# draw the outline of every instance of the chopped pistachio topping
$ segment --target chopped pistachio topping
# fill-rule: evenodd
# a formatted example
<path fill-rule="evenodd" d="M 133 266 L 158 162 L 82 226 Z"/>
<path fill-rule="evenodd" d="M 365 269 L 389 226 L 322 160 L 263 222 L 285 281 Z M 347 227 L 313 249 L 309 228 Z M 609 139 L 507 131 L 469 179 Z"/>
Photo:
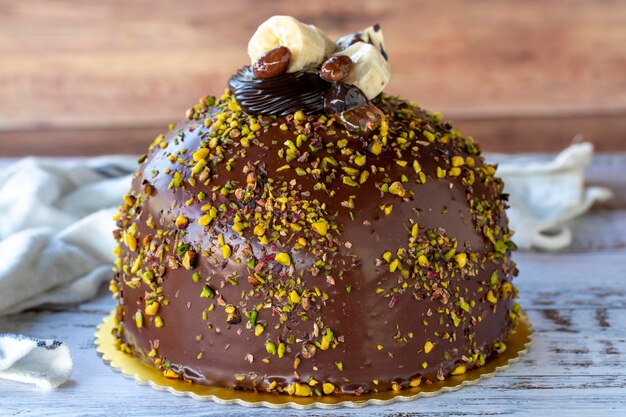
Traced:
<path fill-rule="evenodd" d="M 282 265 L 288 266 L 291 265 L 291 258 L 289 254 L 284 252 L 280 252 L 275 255 L 275 261 Z"/>
<path fill-rule="evenodd" d="M 370 291 L 392 309 L 404 309 L 416 300 L 427 300 L 437 307 L 418 320 L 424 327 L 424 337 L 406 331 L 400 323 L 389 322 L 391 334 L 374 347 L 372 354 L 392 357 L 396 346 L 411 344 L 424 371 L 402 383 L 372 379 L 362 389 L 403 389 L 438 379 L 438 355 L 430 355 L 431 365 L 424 361 L 430 352 L 441 352 L 449 360 L 464 360 L 452 373 L 483 364 L 490 351 L 471 348 L 455 357 L 444 347 L 461 338 L 472 341 L 477 323 L 484 319 L 484 311 L 502 312 L 512 324 L 521 312 L 512 302 L 517 293 L 510 281 L 516 270 L 509 253 L 515 249 L 509 228 L 501 221 L 505 205 L 501 181 L 495 175 L 495 167 L 484 163 L 477 143 L 444 123 L 441 117 L 389 96 L 379 99 L 385 115 L 370 136 L 357 138 L 331 117 L 307 115 L 300 111 L 284 117 L 245 114 L 228 91 L 221 98 L 205 97 L 187 112 L 188 122 L 170 128 L 170 133 L 156 137 L 142 163 L 136 187 L 123 199 L 117 221 L 115 275 L 109 286 L 116 298 L 123 299 L 125 286 L 146 295 L 132 319 L 136 328 L 163 327 L 162 312 L 174 305 L 200 303 L 206 328 L 197 336 L 203 338 L 226 330 L 240 338 L 255 333 L 254 343 L 265 344 L 266 355 L 258 359 L 247 354 L 245 360 L 269 364 L 283 357 L 293 368 L 297 382 L 268 381 L 257 375 L 240 373 L 232 376 L 237 386 L 254 389 L 261 388 L 303 396 L 339 393 L 344 387 L 326 381 L 310 360 L 325 350 L 338 348 L 351 333 L 342 334 L 342 326 L 330 330 L 324 311 L 343 297 L 370 297 Z M 421 187 L 444 187 L 468 203 L 461 220 L 487 242 L 486 248 L 474 247 L 445 228 L 430 228 L 429 211 L 417 212 Z M 345 235 L 346 224 L 367 233 L 379 231 L 378 221 L 400 223 L 406 232 L 393 247 L 381 240 L 377 259 L 360 259 Z M 355 281 L 352 271 L 359 262 L 381 274 L 381 280 L 371 287 Z M 156 215 L 143 204 L 164 192 L 182 197 Z M 182 273 L 197 299 L 166 290 L 163 283 Z M 181 377 L 159 350 L 151 347 L 149 357 L 172 379 Z M 334 364 L 339 371 L 354 368 L 350 357 Z M 134 348 L 125 342 L 120 326 L 120 349 L 131 352 Z M 312 330 L 304 335 L 293 324 L 302 322 Z M 312 369 L 315 376 L 300 380 L 302 369 Z M 464 281 L 478 282 L 478 289 L 468 291 Z M 447 206 L 437 216 L 457 216 Z M 502 352 L 507 346 L 497 343 L 492 349 Z M 158 208 L 160 199 L 149 202 Z"/>
<path fill-rule="evenodd" d="M 322 387 L 324 395 L 329 395 L 333 393 L 335 390 L 335 386 L 331 383 L 323 383 Z"/>

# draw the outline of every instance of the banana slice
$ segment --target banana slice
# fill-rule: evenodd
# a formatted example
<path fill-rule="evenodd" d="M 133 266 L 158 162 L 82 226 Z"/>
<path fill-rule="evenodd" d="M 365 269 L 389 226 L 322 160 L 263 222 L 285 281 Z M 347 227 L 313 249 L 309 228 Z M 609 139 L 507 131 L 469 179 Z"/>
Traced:
<path fill-rule="evenodd" d="M 364 39 L 364 41 L 370 43 L 376 47 L 381 53 L 384 58 L 388 61 L 388 57 L 384 45 L 384 40 L 383 33 L 379 24 L 375 24 L 361 31 L 361 35 Z"/>
<path fill-rule="evenodd" d="M 337 45 L 327 36 L 325 32 L 315 26 L 311 25 L 308 25 L 312 27 L 313 27 L 324 40 L 325 44 L 325 54 L 324 58 L 327 58 L 333 55 L 337 50 Z"/>
<path fill-rule="evenodd" d="M 327 44 L 332 43 L 325 34 L 314 26 L 305 24 L 290 16 L 273 16 L 260 25 L 248 43 L 248 53 L 252 64 L 264 53 L 278 46 L 285 46 L 291 50 L 291 58 L 287 72 L 296 72 L 312 66 L 320 66 L 331 47 Z"/>
<path fill-rule="evenodd" d="M 354 85 L 360 89 L 365 95 L 370 100 L 380 94 L 391 79 L 391 73 L 389 63 L 378 48 L 372 44 L 363 42 L 357 42 L 334 55 L 345 55 L 350 57 L 354 63 L 354 67 L 348 75 L 343 81 L 344 83 Z"/>
<path fill-rule="evenodd" d="M 384 46 L 384 39 L 380 24 L 375 24 L 360 31 L 343 36 L 337 42 L 337 47 L 341 50 L 345 49 L 359 41 L 370 43 L 376 47 L 380 51 L 384 58 L 388 61 L 388 56 Z"/>

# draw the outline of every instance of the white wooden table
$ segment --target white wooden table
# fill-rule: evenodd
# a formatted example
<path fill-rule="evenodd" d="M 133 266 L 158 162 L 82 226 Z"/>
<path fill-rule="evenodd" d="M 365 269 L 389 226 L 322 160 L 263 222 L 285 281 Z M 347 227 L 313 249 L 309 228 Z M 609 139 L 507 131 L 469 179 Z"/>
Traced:
<path fill-rule="evenodd" d="M 69 344 L 74 356 L 75 372 L 70 382 L 53 393 L 43 393 L 32 386 L 0 380 L 0 416 L 28 415 L 81 416 L 213 416 L 238 415 L 259 417 L 272 415 L 341 416 L 365 415 L 406 417 L 428 415 L 443 416 L 510 415 L 551 416 L 626 416 L 626 154 L 597 156 L 589 172 L 590 183 L 609 185 L 616 193 L 615 198 L 574 223 L 576 241 L 566 252 L 555 254 L 528 252 L 514 254 L 521 273 L 515 282 L 520 290 L 520 301 L 534 327 L 534 342 L 528 354 L 518 363 L 494 377 L 456 392 L 406 403 L 358 409 L 320 410 L 278 412 L 270 409 L 251 409 L 238 406 L 225 406 L 183 398 L 137 385 L 109 368 L 96 353 L 92 338 L 96 327 L 115 304 L 104 290 L 97 299 L 79 306 L 53 311 L 34 311 L 0 319 L 0 332 L 12 332 L 62 340 Z"/>

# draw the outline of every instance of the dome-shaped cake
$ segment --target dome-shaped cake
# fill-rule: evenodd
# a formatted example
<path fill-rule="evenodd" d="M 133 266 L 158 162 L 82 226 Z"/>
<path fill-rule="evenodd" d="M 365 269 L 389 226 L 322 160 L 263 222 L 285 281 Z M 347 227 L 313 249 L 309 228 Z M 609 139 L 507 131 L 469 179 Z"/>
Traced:
<path fill-rule="evenodd" d="M 320 74 L 309 69 L 284 72 L 262 81 L 247 67 L 231 79 L 230 90 L 220 97 L 205 97 L 187 113 L 186 119 L 155 139 L 141 163 L 117 219 L 118 259 L 111 288 L 118 300 L 116 332 L 121 348 L 162 370 L 166 376 L 216 386 L 301 395 L 356 394 L 417 386 L 481 365 L 500 349 L 518 320 L 511 278 L 517 272 L 509 252 L 513 248 L 505 214 L 505 197 L 494 167 L 484 162 L 477 144 L 435 115 L 399 98 L 380 94 L 367 98 L 363 87 L 330 80 L 311 83 L 323 93 L 340 90 L 342 111 L 332 113 L 327 96 L 319 110 L 295 111 L 303 92 L 289 84 L 296 76 Z M 263 115 L 264 98 L 285 107 Z M 354 107 L 346 97 L 356 92 L 363 102 Z M 240 97 L 246 87 L 252 102 Z M 285 94 L 277 103 L 274 96 Z"/>

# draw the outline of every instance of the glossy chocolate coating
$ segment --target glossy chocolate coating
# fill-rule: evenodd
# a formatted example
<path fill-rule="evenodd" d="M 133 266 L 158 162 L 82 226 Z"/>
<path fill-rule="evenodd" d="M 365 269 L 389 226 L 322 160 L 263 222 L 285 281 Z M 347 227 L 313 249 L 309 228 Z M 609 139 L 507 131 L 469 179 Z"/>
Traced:
<path fill-rule="evenodd" d="M 314 114 L 325 113 L 331 115 L 368 104 L 368 100 L 358 87 L 338 82 L 329 82 L 320 77 L 319 72 L 302 71 L 277 75 L 266 79 L 257 78 L 250 67 L 244 67 L 235 74 L 229 81 L 230 90 L 243 110 L 250 114 L 273 115 L 286 115 L 300 110 L 307 114 Z"/>
<path fill-rule="evenodd" d="M 246 151 L 228 165 L 212 158 L 210 182 L 186 183 L 195 164 L 190 155 L 211 141 L 205 124 L 215 125 L 221 113 L 239 120 L 249 116 L 212 107 L 177 126 L 155 144 L 135 176 L 130 195 L 137 200 L 121 209 L 119 238 L 135 225 L 138 247 L 155 247 L 142 253 L 141 267 L 159 271 L 150 288 L 145 281 L 129 287 L 138 252 L 121 243 L 122 268 L 116 275 L 119 301 L 120 339 L 136 356 L 198 383 L 225 387 L 286 392 L 294 382 L 308 386 L 314 395 L 321 393 L 322 383 L 331 383 L 337 392 L 356 394 L 374 390 L 408 387 L 412 381 L 441 379 L 462 364 L 470 368 L 477 360 L 467 362 L 471 354 L 490 356 L 496 342 L 506 339 L 514 324 L 512 291 L 495 290 L 508 284 L 516 271 L 507 251 L 501 257 L 488 236 L 501 243 L 510 236 L 501 198 L 502 184 L 483 162 L 473 142 L 455 136 L 451 128 L 425 112 L 402 101 L 383 97 L 380 105 L 389 123 L 389 142 L 414 130 L 413 147 L 404 148 L 402 161 L 391 148 L 376 149 L 377 138 L 352 136 L 337 124 L 318 123 L 319 115 L 293 125 L 293 117 L 259 118 L 263 126 L 253 144 L 244 149 L 235 134 L 222 141 L 222 162 Z M 291 205 L 269 207 L 264 193 L 269 183 L 315 205 L 309 214 L 323 209 L 333 226 L 328 239 L 318 243 L 303 231 L 289 230 L 274 244 L 261 244 L 252 223 L 240 233 L 233 230 L 235 212 L 253 210 L 264 215 L 290 216 Z M 465 267 L 456 264 L 454 255 L 449 261 L 438 261 L 445 253 L 429 251 L 430 266 L 438 262 L 447 284 L 429 267 L 423 267 L 424 278 L 405 278 L 382 259 L 385 252 L 407 247 L 412 220 L 419 224 L 418 241 L 428 245 L 426 231 L 457 239 L 457 251 L 476 258 Z M 143 315 L 143 325 L 138 329 L 134 315 L 155 288 L 163 298 L 158 313 L 164 324 L 157 328 L 153 316 Z M 250 274 L 247 249 L 273 273 L 271 283 L 255 286 L 246 279 Z M 190 271 L 167 258 L 177 258 L 175 241 L 200 249 L 197 266 Z M 312 296 L 307 309 L 303 301 L 288 303 L 289 289 L 281 296 L 266 293 L 290 282 L 300 291 L 319 291 L 327 296 Z M 298 132 L 307 132 L 311 155 L 304 144 L 285 170 L 286 161 L 279 151 L 286 141 L 293 141 Z M 365 182 L 355 185 L 341 175 L 341 167 L 357 167 L 355 154 L 368 158 L 361 171 L 371 172 Z M 214 223 L 204 227 L 197 224 L 206 203 L 225 204 Z M 255 326 L 247 326 L 245 312 L 271 299 L 273 306 L 259 309 L 256 321 L 266 323 L 263 333 L 255 336 Z M 314 160 L 321 161 L 335 159 L 337 170 L 330 165 L 322 180 L 298 171 L 310 169 Z M 301 349 L 317 344 L 327 328 L 333 329 L 335 346 L 323 351 L 318 345 L 313 355 Z M 259 198 L 248 202 L 235 192 L 224 196 L 218 187 L 228 185 L 250 189 Z M 234 305 L 244 320 L 229 326 L 224 305 Z M 274 263 L 273 253 L 289 252 L 294 269 Z M 284 356 L 267 353 L 266 341 L 285 342 Z M 454 156 L 467 160 L 457 176 L 441 176 L 441 168 L 453 174 Z M 224 260 L 218 236 L 222 233 L 233 254 Z M 184 231 L 177 230 L 174 224 L 179 215 L 192 220 Z M 324 258 L 332 268 L 312 273 L 314 263 Z M 204 284 L 210 285 L 216 298 L 200 298 Z M 173 172 L 183 172 L 184 184 L 172 186 Z M 306 236 L 307 246 L 296 250 L 293 246 L 300 236 Z M 477 214 L 478 205 L 492 208 L 484 218 Z M 426 130 L 435 132 L 432 143 L 423 134 Z M 157 243 L 168 242 L 160 258 Z M 380 192 L 384 182 L 395 192 Z M 197 272 L 202 280 L 194 283 L 192 273 Z M 225 278 L 238 276 L 237 286 Z M 197 193 L 204 192 L 206 198 L 199 202 Z M 380 207 L 393 206 L 389 215 Z M 435 346 L 426 354 L 427 341 Z M 316 336 L 316 323 L 324 324 Z M 153 347 L 158 355 L 148 356 Z"/>
<path fill-rule="evenodd" d="M 239 105 L 249 114 L 278 115 L 285 115 L 300 110 L 308 114 L 314 114 L 322 112 L 324 107 L 324 94 L 331 84 L 320 78 L 317 72 L 302 71 L 291 73 L 286 73 L 267 79 L 259 79 L 255 77 L 250 67 L 246 66 L 237 72 L 229 81 L 229 87 L 236 98 Z"/>
<path fill-rule="evenodd" d="M 338 114 L 351 109 L 367 105 L 369 102 L 367 98 L 358 87 L 353 86 L 338 82 L 332 85 L 327 92 L 324 99 L 324 108 L 327 114 Z"/>

